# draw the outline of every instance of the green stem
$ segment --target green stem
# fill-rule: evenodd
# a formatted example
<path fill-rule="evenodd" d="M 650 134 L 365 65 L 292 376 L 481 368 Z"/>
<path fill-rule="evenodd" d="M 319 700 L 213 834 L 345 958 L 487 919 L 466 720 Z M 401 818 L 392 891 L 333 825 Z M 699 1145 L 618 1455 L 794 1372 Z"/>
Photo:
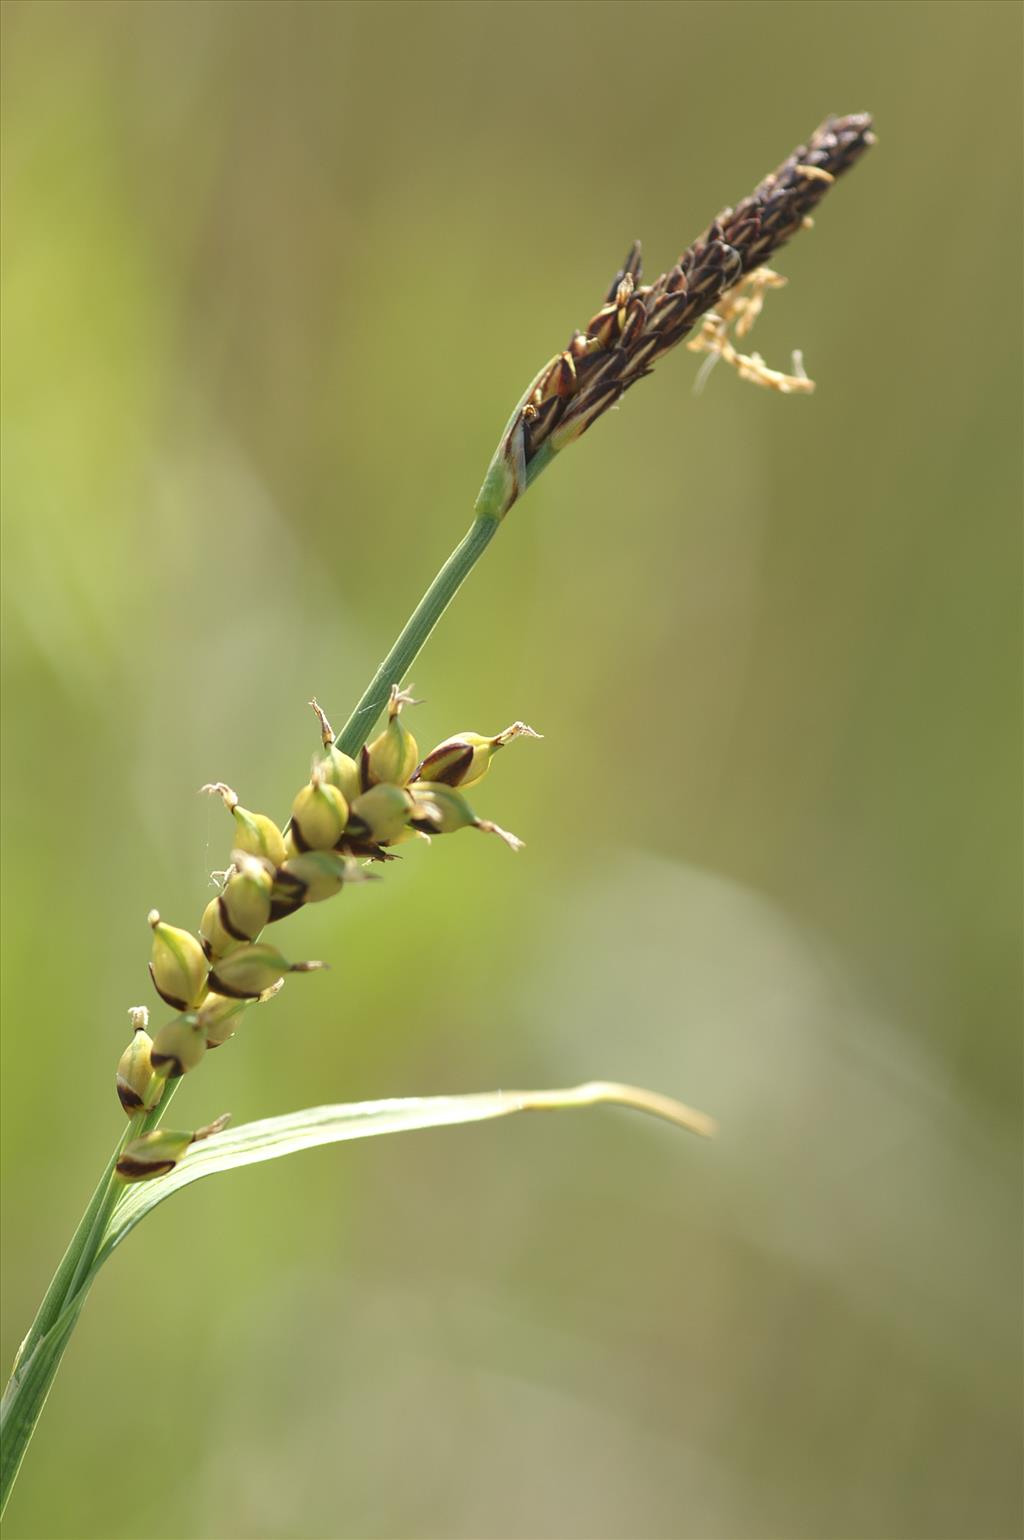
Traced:
<path fill-rule="evenodd" d="M 149 1132 L 159 1124 L 170 1103 L 181 1083 L 180 1077 L 167 1081 L 163 1094 L 159 1102 L 151 1110 L 144 1114 L 142 1125 L 140 1132 L 144 1134 Z"/>
<path fill-rule="evenodd" d="M 450 602 L 500 526 L 499 520 L 489 516 L 477 518 L 436 576 L 411 616 L 335 741 L 338 748 L 353 757 L 365 742 L 377 718 L 387 704 L 392 686 L 401 682 Z"/>
<path fill-rule="evenodd" d="M 92 1280 L 91 1275 L 81 1290 L 57 1316 L 44 1336 L 39 1338 L 31 1352 L 22 1356 L 4 1392 L 0 1409 L 0 1515 L 4 1509 L 20 1468 L 25 1452 L 34 1432 L 65 1350 L 72 1334 Z"/>
<path fill-rule="evenodd" d="M 110 1220 L 124 1189 L 116 1175 L 116 1161 L 129 1140 L 157 1126 L 179 1084 L 170 1080 L 158 1105 L 148 1112 L 137 1114 L 128 1122 L 58 1268 L 19 1352 L 0 1407 L 0 1510 L 2 1514 L 26 1450 L 95 1275 L 92 1270 Z"/>
<path fill-rule="evenodd" d="M 108 1225 L 123 1190 L 116 1175 L 116 1162 L 128 1140 L 157 1126 L 178 1084 L 170 1082 L 159 1105 L 147 1114 L 139 1114 L 129 1122 L 73 1236 L 19 1353 L 0 1408 L 0 1515 L 3 1509 L 95 1274 L 93 1268 Z M 400 684 L 440 618 L 500 526 L 498 518 L 479 515 L 431 583 L 335 741 L 343 752 L 355 756 L 387 703 L 393 685 Z"/>
<path fill-rule="evenodd" d="M 136 1117 L 127 1124 L 51 1282 L 28 1333 L 21 1346 L 15 1361 L 15 1370 L 30 1356 L 40 1339 L 50 1330 L 80 1280 L 82 1262 L 90 1250 L 90 1241 L 100 1233 L 98 1221 L 107 1203 L 109 1193 L 116 1183 L 115 1169 L 117 1160 L 129 1139 L 141 1131 L 141 1118 Z"/>
<path fill-rule="evenodd" d="M 56 1272 L 19 1352 L 0 1407 L 0 1515 L 4 1508 L 88 1290 L 92 1277 L 92 1266 L 122 1188 L 116 1174 L 116 1161 L 129 1140 L 141 1133 L 147 1116 L 139 1113 L 128 1122 Z"/>

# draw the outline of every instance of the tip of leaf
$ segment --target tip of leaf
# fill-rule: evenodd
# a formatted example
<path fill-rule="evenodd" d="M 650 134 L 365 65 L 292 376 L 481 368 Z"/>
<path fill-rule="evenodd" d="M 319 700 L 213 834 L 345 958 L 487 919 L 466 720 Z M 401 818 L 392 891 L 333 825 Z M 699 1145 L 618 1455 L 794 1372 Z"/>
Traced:
<path fill-rule="evenodd" d="M 523 1092 L 523 1107 L 530 1109 L 555 1109 L 573 1106 L 591 1106 L 601 1104 L 617 1104 L 655 1116 L 703 1137 L 715 1137 L 719 1126 L 713 1117 L 664 1094 L 621 1083 L 600 1081 L 588 1083 L 562 1091 Z"/>

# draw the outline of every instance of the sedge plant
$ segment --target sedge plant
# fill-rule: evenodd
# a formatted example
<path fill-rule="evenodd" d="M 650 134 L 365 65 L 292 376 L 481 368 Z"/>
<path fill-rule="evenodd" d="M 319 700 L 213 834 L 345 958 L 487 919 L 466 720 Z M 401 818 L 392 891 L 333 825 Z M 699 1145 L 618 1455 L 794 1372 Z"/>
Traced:
<path fill-rule="evenodd" d="M 325 901 L 380 874 L 399 844 L 472 829 L 496 835 L 515 851 L 522 842 L 476 810 L 492 762 L 509 743 L 540 736 L 519 720 L 497 733 L 458 732 L 424 754 L 407 723 L 410 696 L 401 686 L 431 631 L 517 501 L 543 469 L 684 338 L 712 364 L 721 359 L 750 381 L 788 394 L 813 390 L 797 353 L 790 373 L 771 369 L 759 355 L 739 351 L 769 291 L 784 281 L 765 265 L 770 256 L 802 227 L 831 185 L 874 142 L 868 116 L 831 117 L 737 208 L 725 210 L 667 273 L 644 285 L 640 249 L 635 243 L 596 314 L 534 378 L 512 412 L 485 476 L 470 527 L 427 589 L 339 733 L 314 701 L 320 740 L 308 780 L 296 792 L 285 824 L 245 807 L 235 791 L 220 781 L 202 789 L 224 804 L 226 869 L 193 931 L 168 923 L 155 909 L 149 913 L 151 982 L 167 1014 L 155 1025 L 144 1005 L 129 1010 L 131 1037 L 116 1066 L 116 1090 L 127 1122 L 18 1353 L 2 1402 L 0 1506 L 6 1502 L 64 1353 L 98 1273 L 121 1241 L 156 1205 L 198 1179 L 314 1146 L 406 1130 L 480 1121 L 519 1112 L 617 1103 L 655 1115 L 702 1136 L 714 1132 L 713 1119 L 659 1093 L 601 1080 L 563 1090 L 517 1091 L 325 1105 L 232 1128 L 226 1114 L 199 1128 L 180 1128 L 168 1114 L 181 1078 L 198 1071 L 206 1054 L 234 1039 L 251 1010 L 264 1008 L 291 975 L 314 972 L 323 962 L 292 959 L 277 946 L 278 926 L 304 905 Z"/>

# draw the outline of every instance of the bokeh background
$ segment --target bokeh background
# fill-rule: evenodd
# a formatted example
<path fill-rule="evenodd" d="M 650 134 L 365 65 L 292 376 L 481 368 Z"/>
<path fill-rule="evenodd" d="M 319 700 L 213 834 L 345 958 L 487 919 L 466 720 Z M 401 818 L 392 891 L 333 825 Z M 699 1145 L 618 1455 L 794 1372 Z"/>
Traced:
<path fill-rule="evenodd" d="M 623 1077 L 677 1094 L 721 1118 L 711 1145 L 621 1112 L 575 1113 L 322 1150 L 201 1185 L 157 1213 L 107 1269 L 73 1342 L 8 1514 L 9 1540 L 369 1537 L 1004 1540 L 1021 1526 L 1019 339 L 1021 12 L 1014 4 L 9 4 L 4 5 L 5 939 L 5 1359 L 8 1363 L 121 1123 L 111 1081 L 131 1004 L 148 998 L 146 910 L 194 923 L 226 850 L 226 817 L 195 788 L 223 777 L 252 805 L 282 815 L 316 744 L 310 694 L 342 719 L 419 593 L 462 529 L 506 413 L 538 366 L 592 313 L 634 235 L 655 274 L 832 111 L 873 110 L 880 142 L 778 261 L 791 286 L 771 299 L 754 341 L 777 366 L 799 345 L 820 388 L 812 399 L 777 399 L 719 370 L 695 398 L 696 359 L 681 350 L 540 480 L 514 513 L 415 668 L 420 740 L 526 718 L 546 735 L 503 756 L 476 802 L 528 841 L 522 857 L 470 834 L 412 851 L 382 882 L 292 920 L 291 951 L 331 959 L 333 972 L 296 982 L 179 1093 L 187 1127 L 229 1108 L 238 1121 L 325 1101 Z"/>

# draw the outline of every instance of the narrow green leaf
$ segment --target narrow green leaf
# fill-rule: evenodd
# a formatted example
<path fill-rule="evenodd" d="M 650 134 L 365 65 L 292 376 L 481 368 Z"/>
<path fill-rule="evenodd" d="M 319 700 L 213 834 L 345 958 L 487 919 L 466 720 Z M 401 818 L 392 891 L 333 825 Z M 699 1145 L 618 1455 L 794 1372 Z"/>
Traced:
<path fill-rule="evenodd" d="M 132 1229 L 159 1203 L 193 1182 L 224 1171 L 285 1156 L 303 1149 L 352 1139 L 487 1120 L 525 1111 L 587 1107 L 603 1103 L 618 1104 L 657 1116 L 695 1133 L 710 1137 L 716 1129 L 712 1118 L 658 1093 L 616 1083 L 594 1082 L 563 1090 L 512 1091 L 328 1105 L 226 1129 L 192 1147 L 172 1172 L 155 1180 L 127 1188 L 110 1221 L 94 1265 L 97 1270 Z"/>

